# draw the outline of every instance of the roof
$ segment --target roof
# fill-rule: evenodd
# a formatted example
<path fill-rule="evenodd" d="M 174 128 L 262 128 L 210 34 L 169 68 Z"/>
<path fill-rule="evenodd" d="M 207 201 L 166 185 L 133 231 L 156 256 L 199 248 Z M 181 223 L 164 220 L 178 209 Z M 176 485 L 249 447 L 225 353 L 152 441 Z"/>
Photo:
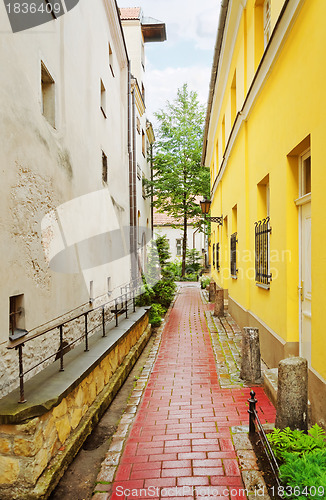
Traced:
<path fill-rule="evenodd" d="M 130 7 L 126 8 L 119 8 L 120 14 L 122 20 L 139 20 L 141 16 L 141 8 L 139 7 Z"/>
<path fill-rule="evenodd" d="M 166 28 L 165 23 L 153 18 L 149 17 L 144 17 L 141 7 L 129 7 L 127 8 L 120 8 L 120 16 L 122 21 L 139 20 L 141 25 L 141 27 L 144 39 L 144 42 L 160 42 L 166 40 Z"/>
<path fill-rule="evenodd" d="M 182 218 L 178 219 L 164 212 L 165 213 L 158 212 L 158 211 L 154 206 L 153 213 L 153 222 L 154 226 L 160 226 L 179 225 L 183 224 L 183 222 Z M 193 224 L 198 221 L 198 216 L 187 220 L 187 224 L 189 225 Z M 199 205 L 199 203 L 202 198 L 201 196 L 196 196 L 196 203 L 197 201 Z"/>

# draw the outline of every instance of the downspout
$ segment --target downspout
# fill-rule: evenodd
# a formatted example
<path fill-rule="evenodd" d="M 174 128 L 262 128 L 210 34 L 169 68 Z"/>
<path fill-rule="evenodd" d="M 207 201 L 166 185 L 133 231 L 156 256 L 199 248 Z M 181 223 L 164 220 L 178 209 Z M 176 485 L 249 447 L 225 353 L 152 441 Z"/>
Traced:
<path fill-rule="evenodd" d="M 135 268 L 134 269 L 134 278 L 138 277 L 137 269 L 138 267 L 138 252 L 137 229 L 137 194 L 136 190 L 137 176 L 137 167 L 136 144 L 136 123 L 135 100 L 135 84 L 132 90 L 132 195 L 133 217 L 133 224 L 132 222 L 133 230 L 133 234 L 134 246 L 133 251 Z"/>
<path fill-rule="evenodd" d="M 129 169 L 129 196 L 130 218 L 130 238 L 129 236 L 130 244 L 131 270 L 131 274 L 132 280 L 136 278 L 135 274 L 134 251 L 135 246 L 134 237 L 134 217 L 133 194 L 133 153 L 131 145 L 131 92 L 131 81 L 130 62 L 128 58 L 128 147 Z"/>
<path fill-rule="evenodd" d="M 154 234 L 154 216 L 153 197 L 153 184 L 151 187 L 151 230 L 151 237 L 153 240 Z M 151 173 L 151 182 L 153 182 L 153 144 L 150 145 L 151 157 L 151 161 L 150 165 Z"/>

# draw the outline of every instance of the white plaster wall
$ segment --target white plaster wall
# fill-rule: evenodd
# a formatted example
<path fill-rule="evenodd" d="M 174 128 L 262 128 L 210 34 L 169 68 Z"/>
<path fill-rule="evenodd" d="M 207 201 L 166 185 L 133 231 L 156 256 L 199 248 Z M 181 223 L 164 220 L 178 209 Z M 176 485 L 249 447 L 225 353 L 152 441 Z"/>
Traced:
<path fill-rule="evenodd" d="M 169 241 L 170 247 L 171 256 L 171 260 L 180 259 L 182 257 L 177 255 L 176 239 L 183 239 L 183 228 L 181 227 L 174 228 L 170 226 L 160 226 L 154 225 L 154 234 L 155 240 L 158 235 L 166 235 Z M 202 255 L 202 249 L 206 248 L 205 247 L 204 240 L 204 234 L 198 231 L 192 226 L 187 226 L 187 248 L 191 249 L 196 248 Z"/>
<path fill-rule="evenodd" d="M 21 33 L 12 34 L 3 3 L 0 4 L 0 136 L 0 166 L 2 173 L 0 204 L 0 274 L 1 278 L 0 297 L 0 388 L 1 395 L 17 384 L 17 354 L 6 350 L 9 327 L 9 296 L 24 293 L 25 329 L 31 330 L 87 302 L 89 297 L 89 289 L 82 273 L 68 274 L 54 271 L 48 266 L 42 246 L 41 223 L 45 215 L 67 202 L 76 200 L 76 208 L 81 198 L 104 189 L 112 203 L 101 205 L 107 213 L 100 213 L 93 232 L 98 233 L 107 231 L 107 219 L 118 221 L 120 227 L 129 226 L 128 162 L 127 138 L 127 62 L 115 2 L 103 0 L 95 2 L 82 0 L 72 11 L 53 22 Z M 56 129 L 52 128 L 41 112 L 41 59 L 55 80 L 56 102 Z M 102 277 L 111 276 L 112 288 L 120 289 L 120 285 L 129 280 L 129 257 L 122 265 L 110 264 L 99 269 L 93 268 L 87 275 L 87 280 L 93 279 L 95 296 L 103 292 Z M 107 88 L 107 120 L 100 109 L 100 77 Z M 72 226 L 82 240 L 84 227 L 95 217 L 86 217 L 77 219 Z M 102 149 L 108 157 L 108 184 L 102 185 Z M 108 42 L 112 46 L 115 72 L 114 78 L 109 68 Z M 84 248 L 85 255 L 92 255 L 94 248 L 89 240 Z M 108 256 L 115 242 L 108 236 Z M 97 207 L 91 202 L 88 209 L 90 215 Z M 47 346 L 46 342 L 42 349 L 45 358 Z"/>

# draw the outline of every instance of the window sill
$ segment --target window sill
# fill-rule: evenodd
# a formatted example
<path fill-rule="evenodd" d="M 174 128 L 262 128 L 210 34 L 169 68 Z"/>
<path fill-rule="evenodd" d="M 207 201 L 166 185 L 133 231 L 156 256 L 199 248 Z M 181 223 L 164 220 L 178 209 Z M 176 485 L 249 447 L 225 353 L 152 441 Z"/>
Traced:
<path fill-rule="evenodd" d="M 235 280 L 236 280 L 239 278 L 235 275 L 231 275 L 231 278 Z"/>
<path fill-rule="evenodd" d="M 270 289 L 270 285 L 269 284 L 257 283 L 256 282 L 256 286 L 263 289 L 268 290 Z"/>

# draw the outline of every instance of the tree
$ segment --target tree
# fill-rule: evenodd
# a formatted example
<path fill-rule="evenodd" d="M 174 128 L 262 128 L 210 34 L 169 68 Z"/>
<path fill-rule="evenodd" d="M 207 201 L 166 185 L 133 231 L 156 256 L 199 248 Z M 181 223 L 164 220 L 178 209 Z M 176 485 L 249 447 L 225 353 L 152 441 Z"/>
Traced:
<path fill-rule="evenodd" d="M 177 92 L 177 98 L 171 103 L 167 101 L 166 108 L 155 113 L 159 126 L 156 132 L 156 141 L 154 150 L 153 164 L 154 168 L 153 179 L 147 183 L 155 197 L 153 203 L 160 212 L 164 212 L 172 216 L 183 225 L 182 273 L 184 277 L 186 265 L 187 231 L 188 220 L 201 214 L 200 206 L 196 202 L 196 196 L 201 195 L 209 196 L 209 170 L 201 164 L 203 129 L 205 112 L 204 107 L 198 103 L 197 93 L 189 90 L 186 83 Z"/>

